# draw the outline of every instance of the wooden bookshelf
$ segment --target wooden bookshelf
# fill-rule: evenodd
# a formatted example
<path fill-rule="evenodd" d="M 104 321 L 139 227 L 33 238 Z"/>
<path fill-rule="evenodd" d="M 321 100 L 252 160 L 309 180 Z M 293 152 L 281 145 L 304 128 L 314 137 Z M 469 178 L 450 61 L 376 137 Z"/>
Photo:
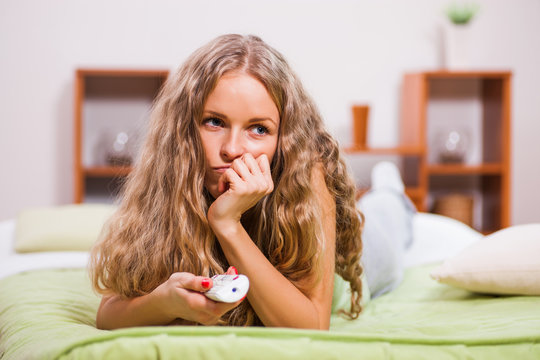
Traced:
<path fill-rule="evenodd" d="M 350 154 L 383 155 L 396 155 L 403 158 L 403 167 L 406 191 L 420 211 L 431 211 L 434 203 L 439 197 L 456 193 L 467 194 L 474 198 L 474 228 L 484 233 L 489 233 L 510 225 L 510 154 L 511 122 L 510 116 L 511 96 L 511 71 L 428 71 L 424 72 L 404 74 L 402 90 L 400 122 L 400 145 L 392 148 L 375 148 L 351 146 L 344 150 Z M 460 125 L 471 126 L 466 156 L 461 163 L 445 163 L 437 159 L 437 139 L 435 135 L 439 127 L 450 127 Z M 412 175 L 413 179 L 412 184 L 407 181 Z"/>
<path fill-rule="evenodd" d="M 91 202 L 113 202 L 125 177 L 131 171 L 131 167 L 108 163 L 104 156 L 104 148 L 110 145 L 110 139 L 106 139 L 107 136 L 123 131 L 129 132 L 133 149 L 132 160 L 135 161 L 137 148 L 132 143 L 143 137 L 152 104 L 160 89 L 168 76 L 168 70 L 138 69 L 77 69 L 75 75 L 74 122 L 74 203 Z"/>

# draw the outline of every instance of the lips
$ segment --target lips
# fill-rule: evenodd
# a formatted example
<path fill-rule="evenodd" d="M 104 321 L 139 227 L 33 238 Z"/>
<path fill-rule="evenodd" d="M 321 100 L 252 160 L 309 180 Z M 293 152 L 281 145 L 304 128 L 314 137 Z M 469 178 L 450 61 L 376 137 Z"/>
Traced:
<path fill-rule="evenodd" d="M 213 170 L 219 173 L 223 173 L 228 169 L 230 168 L 230 165 L 225 165 L 227 166 L 213 167 L 212 168 Z"/>

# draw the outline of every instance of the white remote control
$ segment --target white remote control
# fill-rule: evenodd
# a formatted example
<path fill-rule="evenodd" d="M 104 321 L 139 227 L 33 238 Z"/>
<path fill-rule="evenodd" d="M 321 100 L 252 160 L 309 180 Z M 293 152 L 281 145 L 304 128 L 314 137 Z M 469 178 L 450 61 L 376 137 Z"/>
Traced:
<path fill-rule="evenodd" d="M 213 286 L 211 289 L 204 293 L 210 299 L 220 302 L 233 303 L 245 297 L 249 288 L 249 279 L 244 275 L 216 275 L 212 277 L 213 282 Z"/>

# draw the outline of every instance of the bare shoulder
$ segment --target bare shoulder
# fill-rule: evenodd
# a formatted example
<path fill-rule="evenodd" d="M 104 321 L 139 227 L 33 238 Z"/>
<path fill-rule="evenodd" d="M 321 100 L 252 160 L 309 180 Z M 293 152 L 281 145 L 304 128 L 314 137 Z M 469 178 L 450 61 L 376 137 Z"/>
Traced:
<path fill-rule="evenodd" d="M 320 162 L 317 162 L 314 166 L 311 172 L 311 181 L 312 185 L 315 185 L 321 188 L 328 190 L 327 187 L 325 179 L 325 171 L 324 164 Z"/>
<path fill-rule="evenodd" d="M 331 194 L 327 186 L 325 179 L 325 172 L 324 165 L 319 161 L 313 168 L 311 175 L 311 184 L 315 193 L 323 208 L 324 209 L 333 209 L 335 206 L 335 199 Z"/>

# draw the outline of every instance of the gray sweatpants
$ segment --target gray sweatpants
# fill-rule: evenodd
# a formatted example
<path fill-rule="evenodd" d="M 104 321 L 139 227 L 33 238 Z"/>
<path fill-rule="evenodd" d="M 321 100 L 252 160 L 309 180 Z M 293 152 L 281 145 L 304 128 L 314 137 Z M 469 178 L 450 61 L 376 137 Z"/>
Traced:
<path fill-rule="evenodd" d="M 358 206 L 365 216 L 365 220 L 362 239 L 363 243 L 362 263 L 372 299 L 396 288 L 402 280 L 404 268 L 403 261 L 405 249 L 412 244 L 412 219 L 416 209 L 408 197 L 403 193 L 390 189 L 378 189 L 367 192 L 358 202 Z"/>

